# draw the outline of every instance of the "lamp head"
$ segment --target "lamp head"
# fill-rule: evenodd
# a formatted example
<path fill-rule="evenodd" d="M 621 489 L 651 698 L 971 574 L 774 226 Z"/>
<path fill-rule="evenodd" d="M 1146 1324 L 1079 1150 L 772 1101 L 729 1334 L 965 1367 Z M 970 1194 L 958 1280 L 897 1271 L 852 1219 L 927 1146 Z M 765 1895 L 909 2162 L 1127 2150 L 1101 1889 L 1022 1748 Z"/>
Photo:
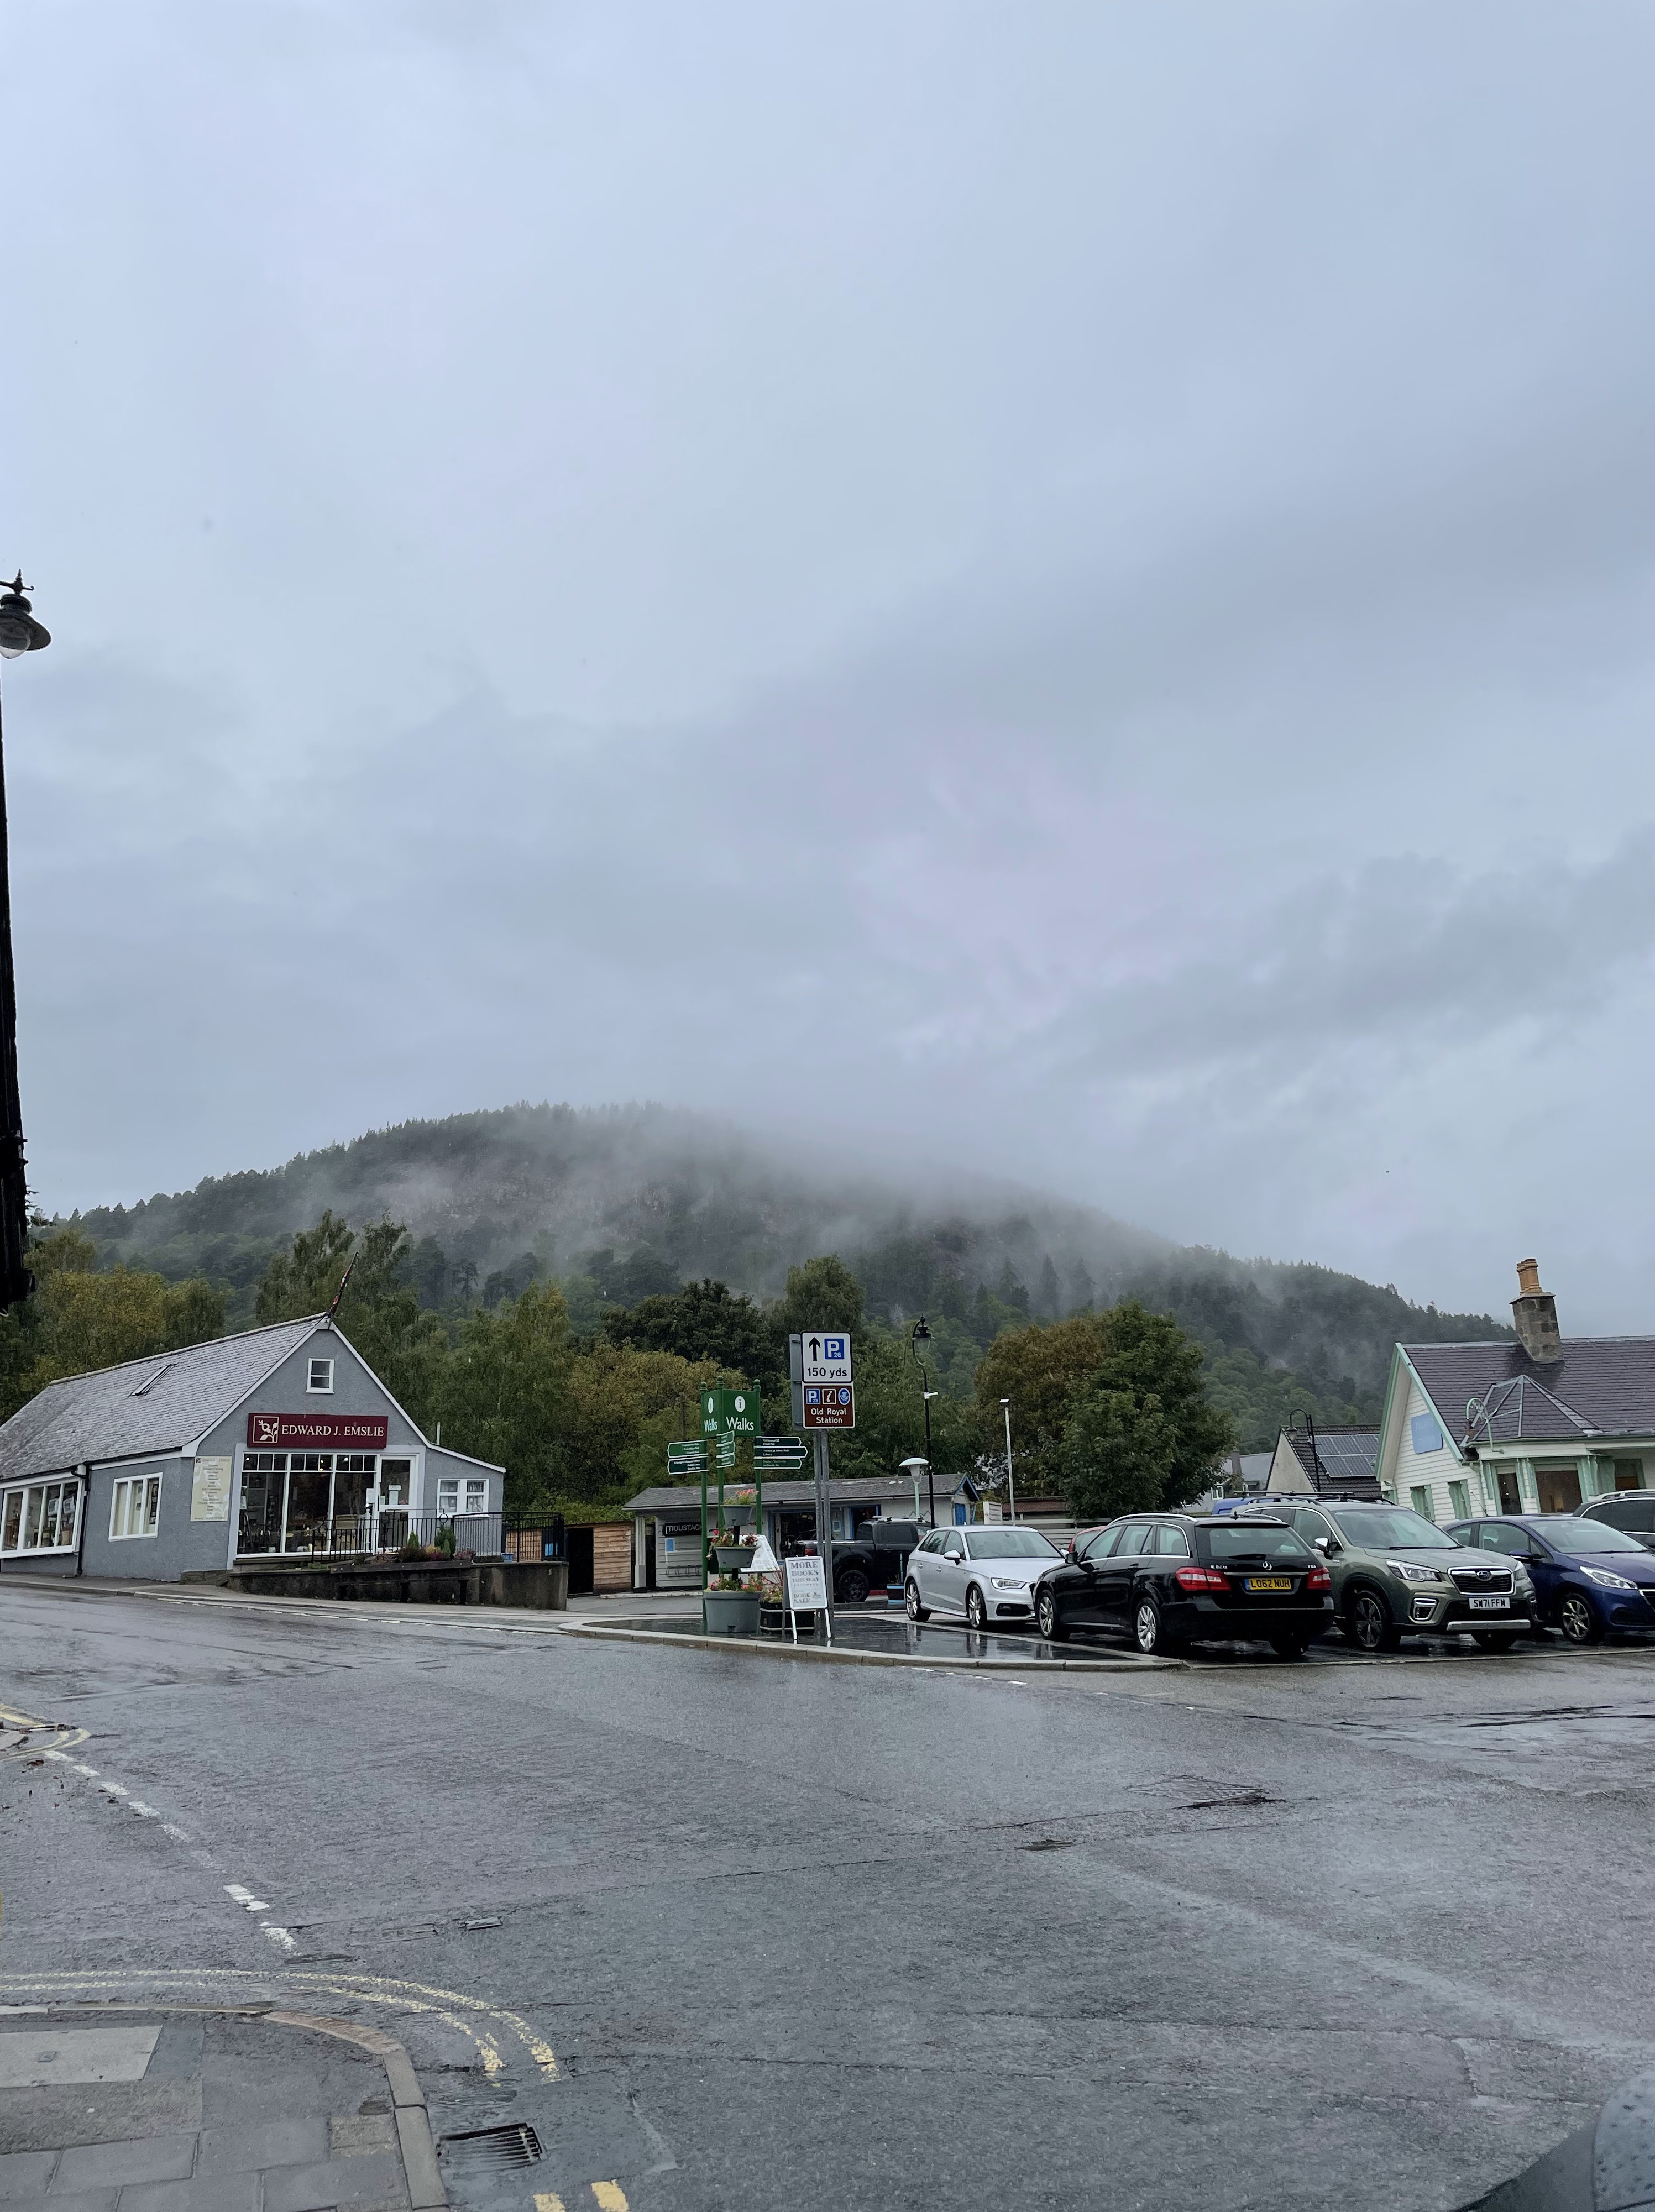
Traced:
<path fill-rule="evenodd" d="M 928 1344 L 932 1340 L 932 1334 L 929 1330 L 925 1316 L 922 1315 L 918 1319 L 911 1334 L 911 1341 L 916 1346 Z"/>
<path fill-rule="evenodd" d="M 898 1473 L 910 1475 L 926 1470 L 929 1464 L 922 1455 L 913 1455 L 899 1463 Z"/>
<path fill-rule="evenodd" d="M 25 595 L 25 587 L 20 569 L 0 599 L 0 658 L 15 659 L 30 651 L 41 649 L 51 642 L 51 635 L 45 626 L 32 617 L 30 600 Z"/>

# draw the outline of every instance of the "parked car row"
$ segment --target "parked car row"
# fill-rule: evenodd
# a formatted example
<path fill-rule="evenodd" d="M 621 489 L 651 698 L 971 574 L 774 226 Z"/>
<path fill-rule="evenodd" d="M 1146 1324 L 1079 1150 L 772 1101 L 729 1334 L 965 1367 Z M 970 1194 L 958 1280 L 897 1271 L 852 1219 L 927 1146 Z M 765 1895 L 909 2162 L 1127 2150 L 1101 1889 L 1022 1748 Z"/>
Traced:
<path fill-rule="evenodd" d="M 909 1554 L 904 1589 L 910 1619 L 959 1618 L 976 1628 L 1033 1625 L 1046 1640 L 1062 1643 L 1076 1632 L 1123 1635 L 1147 1656 L 1212 1641 L 1264 1640 L 1283 1656 L 1300 1656 L 1312 1641 L 1336 1627 L 1360 1651 L 1391 1651 L 1405 1636 L 1470 1633 L 1483 1648 L 1500 1651 L 1555 1628 L 1573 1644 L 1594 1644 L 1612 1631 L 1655 1628 L 1655 1545 L 1587 1513 L 1486 1516 L 1441 1528 L 1409 1509 L 1373 1501 L 1284 1500 L 1220 1514 L 1134 1513 L 1079 1536 L 1065 1554 L 1035 1529 L 1012 1524 L 934 1529 Z"/>

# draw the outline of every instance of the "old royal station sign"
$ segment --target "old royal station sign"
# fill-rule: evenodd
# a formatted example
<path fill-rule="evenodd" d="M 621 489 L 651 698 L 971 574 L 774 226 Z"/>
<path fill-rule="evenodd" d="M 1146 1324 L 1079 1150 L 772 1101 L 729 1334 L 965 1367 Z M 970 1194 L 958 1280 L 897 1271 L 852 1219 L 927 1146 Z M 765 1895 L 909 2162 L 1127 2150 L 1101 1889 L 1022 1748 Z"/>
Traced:
<path fill-rule="evenodd" d="M 385 1416 L 350 1415 L 332 1413 L 252 1413 L 247 1419 L 246 1446 L 261 1449 L 315 1449 L 382 1452 L 388 1443 L 388 1418 Z"/>

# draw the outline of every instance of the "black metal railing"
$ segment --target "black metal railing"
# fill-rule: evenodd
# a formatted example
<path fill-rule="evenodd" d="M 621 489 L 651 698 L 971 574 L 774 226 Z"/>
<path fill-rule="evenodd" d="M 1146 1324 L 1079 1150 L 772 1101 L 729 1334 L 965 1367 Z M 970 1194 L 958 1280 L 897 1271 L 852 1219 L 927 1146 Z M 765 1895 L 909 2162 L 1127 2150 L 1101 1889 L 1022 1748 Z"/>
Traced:
<path fill-rule="evenodd" d="M 284 1541 L 279 1522 L 272 1526 L 243 1513 L 238 1539 L 238 1557 L 269 1556 L 391 1559 L 399 1557 L 427 1556 L 538 1561 L 567 1557 L 566 1533 L 562 1516 L 526 1516 L 510 1513 L 417 1511 L 392 1507 L 379 1511 L 289 1523 Z"/>

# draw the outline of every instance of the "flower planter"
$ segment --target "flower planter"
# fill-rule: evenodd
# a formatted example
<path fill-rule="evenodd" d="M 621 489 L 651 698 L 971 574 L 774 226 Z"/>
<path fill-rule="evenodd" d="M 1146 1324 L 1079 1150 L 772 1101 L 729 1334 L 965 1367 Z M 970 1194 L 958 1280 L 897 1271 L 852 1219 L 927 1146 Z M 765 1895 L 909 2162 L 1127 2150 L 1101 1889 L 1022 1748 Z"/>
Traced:
<path fill-rule="evenodd" d="M 750 1544 L 732 1546 L 720 1545 L 715 1547 L 721 1573 L 742 1572 L 749 1567 L 753 1558 L 756 1547 Z"/>
<path fill-rule="evenodd" d="M 758 1592 L 716 1590 L 709 1589 L 703 1595 L 703 1618 L 706 1632 L 750 1637 L 758 1634 L 761 1602 Z"/>

